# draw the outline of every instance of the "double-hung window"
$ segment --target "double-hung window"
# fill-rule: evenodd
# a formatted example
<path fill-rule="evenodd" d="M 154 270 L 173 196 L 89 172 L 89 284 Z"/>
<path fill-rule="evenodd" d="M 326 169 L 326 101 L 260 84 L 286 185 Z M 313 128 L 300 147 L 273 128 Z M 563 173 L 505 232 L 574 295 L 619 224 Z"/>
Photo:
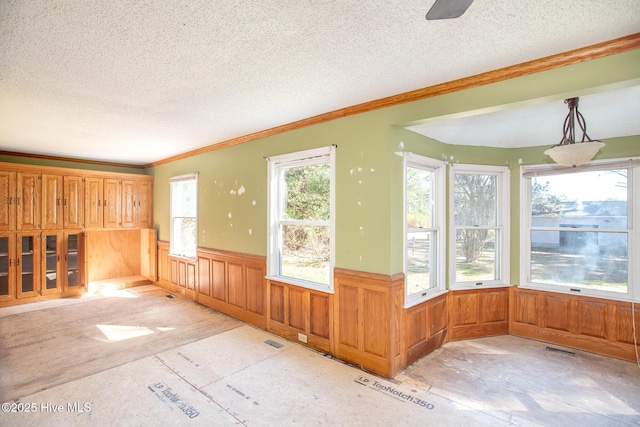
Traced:
<path fill-rule="evenodd" d="M 621 299 L 637 299 L 640 295 L 638 253 L 640 242 L 638 227 L 640 220 L 640 162 L 636 160 L 607 160 L 570 168 L 554 166 L 526 166 L 522 168 L 522 204 L 521 233 L 522 249 L 521 284 L 537 288 Z"/>
<path fill-rule="evenodd" d="M 333 291 L 334 240 L 335 159 L 335 146 L 321 148 L 272 157 L 268 158 L 269 199 L 268 232 L 269 247 L 267 264 L 268 276 L 284 282 L 329 292 Z"/>
<path fill-rule="evenodd" d="M 445 241 L 444 237 L 445 223 L 445 180 L 446 166 L 444 162 L 409 153 L 404 153 L 404 164 L 405 248 L 404 264 L 405 280 L 405 306 L 409 307 L 445 291 Z"/>
<path fill-rule="evenodd" d="M 510 284 L 509 269 L 509 169 L 505 167 L 455 164 L 451 167 L 450 176 L 451 231 L 450 246 L 450 288 L 505 285 Z"/>
<path fill-rule="evenodd" d="M 198 173 L 170 177 L 170 212 L 171 216 L 170 231 L 170 251 L 171 255 L 195 259 L 196 257 L 197 235 L 197 189 Z"/>

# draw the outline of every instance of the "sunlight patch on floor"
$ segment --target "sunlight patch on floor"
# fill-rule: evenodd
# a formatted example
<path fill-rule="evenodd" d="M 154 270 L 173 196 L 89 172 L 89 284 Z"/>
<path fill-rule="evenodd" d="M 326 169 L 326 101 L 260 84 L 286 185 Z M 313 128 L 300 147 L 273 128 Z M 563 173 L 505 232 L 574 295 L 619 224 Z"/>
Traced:
<path fill-rule="evenodd" d="M 100 295 L 108 297 L 127 298 L 138 298 L 138 296 L 131 292 L 126 289 L 122 289 L 122 284 L 115 282 L 110 282 L 100 281 L 99 283 L 93 282 L 89 283 L 87 290 L 86 296 Z"/>
<path fill-rule="evenodd" d="M 110 342 L 116 342 L 139 337 L 152 334 L 155 332 L 146 327 L 140 326 L 112 325 L 95 325 L 105 336 Z"/>

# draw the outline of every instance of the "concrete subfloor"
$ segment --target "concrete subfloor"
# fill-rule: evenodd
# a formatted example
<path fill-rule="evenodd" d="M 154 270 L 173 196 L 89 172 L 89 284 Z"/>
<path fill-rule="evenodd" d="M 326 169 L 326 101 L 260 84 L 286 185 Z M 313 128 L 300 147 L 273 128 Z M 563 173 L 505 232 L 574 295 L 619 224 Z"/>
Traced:
<path fill-rule="evenodd" d="M 169 298 L 167 292 L 153 285 L 0 309 L 0 389 L 1 399 L 0 426 L 50 426 L 89 425 L 146 426 L 150 425 L 367 426 L 425 425 L 444 426 L 569 426 L 640 425 L 640 368 L 637 364 L 573 350 L 573 355 L 545 348 L 557 346 L 510 336 L 495 337 L 449 343 L 418 361 L 392 379 L 381 378 L 181 298 Z"/>

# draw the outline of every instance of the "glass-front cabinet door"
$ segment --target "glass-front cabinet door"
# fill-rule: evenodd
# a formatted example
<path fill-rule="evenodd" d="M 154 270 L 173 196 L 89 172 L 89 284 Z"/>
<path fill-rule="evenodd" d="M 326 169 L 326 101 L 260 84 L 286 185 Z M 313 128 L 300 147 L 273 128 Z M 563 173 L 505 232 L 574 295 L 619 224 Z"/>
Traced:
<path fill-rule="evenodd" d="M 17 298 L 26 298 L 38 296 L 39 284 L 39 268 L 37 260 L 38 251 L 37 248 L 39 234 L 36 233 L 32 234 L 19 234 L 17 241 L 16 275 L 17 277 Z"/>
<path fill-rule="evenodd" d="M 63 268 L 65 280 L 63 287 L 65 294 L 72 293 L 75 291 L 81 292 L 84 284 L 82 273 L 83 271 L 82 266 L 83 258 L 82 254 L 83 242 L 83 233 L 73 233 L 65 232 L 65 242 L 64 261 Z"/>
<path fill-rule="evenodd" d="M 15 299 L 15 234 L 8 234 L 6 235 L 0 235 L 0 302 L 5 301 L 9 301 Z"/>
<path fill-rule="evenodd" d="M 43 271 L 42 286 L 42 295 L 60 294 L 62 288 L 63 275 L 61 275 L 61 260 L 60 253 L 61 249 L 62 233 L 59 232 L 55 233 L 43 233 L 42 242 L 42 267 Z"/>

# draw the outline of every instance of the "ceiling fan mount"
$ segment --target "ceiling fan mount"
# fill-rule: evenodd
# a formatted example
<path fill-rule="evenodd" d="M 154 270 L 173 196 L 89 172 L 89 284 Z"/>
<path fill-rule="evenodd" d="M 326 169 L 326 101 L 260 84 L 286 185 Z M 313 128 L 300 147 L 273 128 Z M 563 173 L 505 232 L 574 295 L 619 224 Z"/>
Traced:
<path fill-rule="evenodd" d="M 436 20 L 457 18 L 464 14 L 474 0 L 436 0 L 426 15 L 426 20 Z"/>

